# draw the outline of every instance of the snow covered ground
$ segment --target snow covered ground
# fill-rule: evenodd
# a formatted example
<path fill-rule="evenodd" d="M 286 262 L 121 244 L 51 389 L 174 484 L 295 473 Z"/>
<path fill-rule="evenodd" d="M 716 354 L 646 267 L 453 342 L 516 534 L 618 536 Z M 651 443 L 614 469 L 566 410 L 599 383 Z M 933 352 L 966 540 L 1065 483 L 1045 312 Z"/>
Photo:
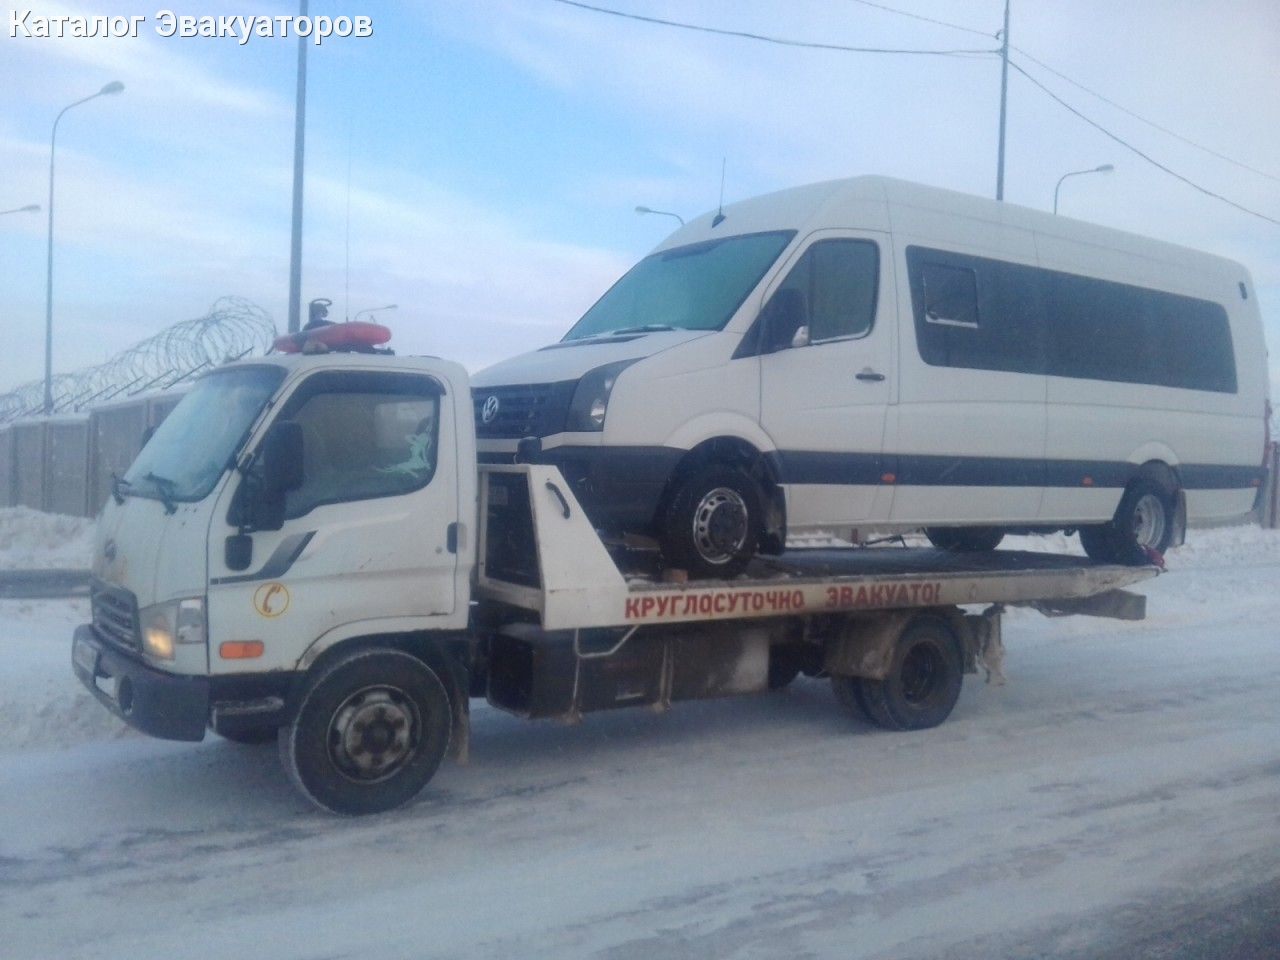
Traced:
<path fill-rule="evenodd" d="M 70 626 L 86 617 L 84 601 L 0 601 L 0 955 L 6 958 L 399 957 L 807 957 L 939 959 L 1276 956 L 1239 952 L 1238 921 L 1249 911 L 1272 919 L 1253 941 L 1273 949 L 1280 937 L 1280 645 L 1280 533 L 1240 528 L 1193 532 L 1190 545 L 1170 556 L 1170 572 L 1143 587 L 1150 597 L 1147 621 L 1127 623 L 1011 612 L 1006 624 L 1008 686 L 989 687 L 970 676 L 953 717 L 939 729 L 911 734 L 880 732 L 841 715 L 825 682 L 803 680 L 775 695 L 594 716 L 578 727 L 524 722 L 476 704 L 470 765 L 446 764 L 419 803 L 391 815 L 356 821 L 318 815 L 287 786 L 272 750 L 225 743 L 170 744 L 127 734 L 78 687 L 69 666 Z"/>

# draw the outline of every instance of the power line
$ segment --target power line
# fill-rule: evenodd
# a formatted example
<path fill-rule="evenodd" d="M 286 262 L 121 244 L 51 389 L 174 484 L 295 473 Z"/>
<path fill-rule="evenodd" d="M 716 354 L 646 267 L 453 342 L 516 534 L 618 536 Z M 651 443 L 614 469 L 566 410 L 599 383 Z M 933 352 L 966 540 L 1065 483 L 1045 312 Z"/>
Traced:
<path fill-rule="evenodd" d="M 1148 154 L 1123 139 L 1087 116 L 1070 104 L 1033 76 L 1015 61 L 1011 59 L 1009 64 L 1035 86 L 1071 113 L 1109 138 L 1164 172 L 1205 195 L 1225 203 L 1241 211 L 1276 225 L 1280 226 L 1279 220 L 1244 206 L 1193 181 L 1156 160 Z"/>
<path fill-rule="evenodd" d="M 1280 177 L 1244 163 L 1196 142 L 1145 117 L 1075 80 L 1019 47 L 1011 45 L 1011 48 L 1036 65 L 1072 85 L 1133 118 L 1165 134 L 1219 159 L 1255 174 L 1280 183 Z M 854 2 L 863 2 L 863 0 L 854 0 Z"/>
<path fill-rule="evenodd" d="M 899 9 L 869 0 L 849 0 L 851 2 L 915 20 L 942 26 L 971 34 L 988 38 L 992 38 L 996 35 L 981 30 Z"/>
<path fill-rule="evenodd" d="M 631 13 L 594 5 L 576 0 L 552 0 L 564 5 L 594 12 L 646 23 L 785 46 L 842 52 L 859 53 L 952 56 L 964 56 L 976 54 L 991 54 L 992 50 L 955 50 L 861 47 L 790 39 L 742 31 L 731 30 Z"/>

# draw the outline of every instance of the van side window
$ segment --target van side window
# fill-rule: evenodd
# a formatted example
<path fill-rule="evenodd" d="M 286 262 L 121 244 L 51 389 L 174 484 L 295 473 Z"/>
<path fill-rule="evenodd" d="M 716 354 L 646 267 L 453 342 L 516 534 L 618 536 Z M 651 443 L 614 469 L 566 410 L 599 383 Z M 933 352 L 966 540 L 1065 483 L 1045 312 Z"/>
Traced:
<path fill-rule="evenodd" d="M 425 487 L 435 474 L 437 459 L 439 395 L 431 393 L 363 389 L 358 377 L 352 382 L 310 392 L 296 406 L 292 401 L 287 416 L 301 426 L 303 437 L 303 485 L 287 494 L 286 515 L 293 519 L 325 504 L 400 495 Z"/>
<path fill-rule="evenodd" d="M 819 240 L 808 248 L 778 289 L 794 289 L 803 296 L 811 342 L 862 336 L 870 331 L 874 322 L 879 271 L 879 253 L 877 245 L 871 241 L 848 239 Z"/>
<path fill-rule="evenodd" d="M 925 320 L 932 323 L 953 324 L 974 327 L 979 326 L 979 317 L 976 274 L 974 269 L 929 262 L 922 265 Z"/>
<path fill-rule="evenodd" d="M 1221 304 L 1137 286 L 958 253 L 908 246 L 906 254 L 919 354 L 929 365 L 1041 374 L 1079 379 L 1146 384 L 1229 393 L 1238 390 L 1229 321 Z"/>

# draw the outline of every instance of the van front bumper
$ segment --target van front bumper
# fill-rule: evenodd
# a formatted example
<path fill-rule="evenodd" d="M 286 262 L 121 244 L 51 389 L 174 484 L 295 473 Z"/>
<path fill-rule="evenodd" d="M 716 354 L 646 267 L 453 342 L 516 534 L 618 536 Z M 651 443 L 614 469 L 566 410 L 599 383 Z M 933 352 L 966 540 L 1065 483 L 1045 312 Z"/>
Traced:
<path fill-rule="evenodd" d="M 210 700 L 209 678 L 174 675 L 155 669 L 99 640 L 90 625 L 77 626 L 73 634 L 72 662 L 74 671 L 84 685 L 107 709 L 133 727 L 153 737 L 184 741 L 203 740 L 208 721 Z"/>

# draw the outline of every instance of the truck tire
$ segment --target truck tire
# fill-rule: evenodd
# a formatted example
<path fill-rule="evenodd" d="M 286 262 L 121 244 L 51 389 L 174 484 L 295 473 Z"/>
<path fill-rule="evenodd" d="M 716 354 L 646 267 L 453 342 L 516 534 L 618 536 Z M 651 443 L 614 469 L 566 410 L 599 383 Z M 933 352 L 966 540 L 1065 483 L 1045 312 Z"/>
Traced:
<path fill-rule="evenodd" d="M 662 550 L 665 566 L 685 569 L 692 579 L 729 579 L 742 572 L 758 550 L 761 539 L 763 499 L 755 482 L 739 468 L 718 464 L 710 464 L 696 469 L 679 483 L 669 503 L 662 526 Z"/>
<path fill-rule="evenodd" d="M 1152 480 L 1140 477 L 1127 487 L 1112 521 L 1106 524 L 1080 528 L 1080 539 L 1087 555 L 1097 562 L 1136 566 L 1153 562 L 1151 551 L 1162 555 L 1171 545 L 1175 532 L 1173 492 Z"/>
<path fill-rule="evenodd" d="M 278 740 L 283 766 L 298 789 L 321 809 L 338 814 L 357 815 L 387 811 L 408 802 L 422 790 L 436 772 L 449 743 L 452 721 L 449 697 L 442 681 L 427 664 L 401 651 L 383 648 L 355 651 L 328 666 L 307 684 L 300 698 L 293 721 L 280 728 Z"/>
<path fill-rule="evenodd" d="M 963 664 L 957 639 L 949 625 L 937 616 L 921 615 L 911 621 L 897 640 L 888 673 L 883 679 L 851 678 L 857 685 L 858 700 L 874 723 L 886 729 L 897 730 L 917 730 L 936 727 L 949 716 L 958 699 L 963 679 Z"/>
<path fill-rule="evenodd" d="M 926 527 L 924 533 L 934 547 L 945 550 L 960 552 L 984 552 L 996 549 L 1004 537 L 1004 531 L 999 527 L 981 526 L 977 527 Z"/>

